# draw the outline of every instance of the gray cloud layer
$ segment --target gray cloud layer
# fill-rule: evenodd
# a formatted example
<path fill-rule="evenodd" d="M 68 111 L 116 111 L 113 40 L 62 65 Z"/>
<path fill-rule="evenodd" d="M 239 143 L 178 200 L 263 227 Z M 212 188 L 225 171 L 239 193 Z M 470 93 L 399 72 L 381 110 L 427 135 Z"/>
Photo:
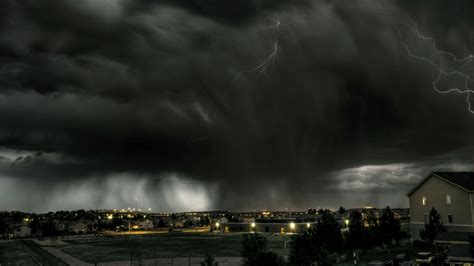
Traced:
<path fill-rule="evenodd" d="M 436 93 L 430 86 L 437 73 L 431 66 L 408 56 L 399 37 L 421 55 L 435 57 L 431 45 L 415 36 L 404 10 L 419 23 L 421 30 L 442 40 L 438 45 L 462 55 L 469 52 L 471 18 L 458 12 L 472 6 L 470 1 L 462 1 L 447 9 L 443 1 L 436 1 L 427 12 L 425 2 L 399 1 L 358 1 L 250 0 L 240 1 L 192 0 L 188 1 L 114 0 L 95 1 L 51 0 L 45 1 L 7 0 L 0 2 L 0 143 L 6 155 L 19 149 L 20 156 L 0 160 L 1 181 L 5 189 L 0 208 L 38 210 L 68 208 L 120 207 L 133 204 L 133 198 L 140 196 L 153 209 L 174 210 L 216 208 L 248 209 L 259 208 L 299 208 L 372 203 L 405 205 L 404 192 L 431 168 L 457 169 L 454 164 L 470 170 L 470 154 L 464 148 L 472 146 L 473 116 L 467 112 L 463 95 Z M 273 51 L 277 41 L 279 53 L 263 74 L 248 72 Z M 353 190 L 353 199 L 336 200 L 335 195 L 347 194 L 347 190 Z M 31 200 L 16 201 L 20 192 L 33 195 Z M 195 206 L 189 194 L 199 199 Z M 280 27 L 272 27 L 276 20 L 281 22 Z M 448 80 L 446 87 L 457 81 Z"/>

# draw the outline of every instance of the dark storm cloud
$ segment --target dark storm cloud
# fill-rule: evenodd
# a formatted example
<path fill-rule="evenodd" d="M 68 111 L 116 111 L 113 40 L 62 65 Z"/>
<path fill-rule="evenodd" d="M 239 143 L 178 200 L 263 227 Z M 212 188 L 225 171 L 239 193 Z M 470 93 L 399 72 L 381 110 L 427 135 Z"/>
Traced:
<path fill-rule="evenodd" d="M 442 95 L 435 92 L 430 84 L 437 75 L 432 67 L 407 55 L 400 38 L 424 55 L 433 56 L 431 45 L 416 38 L 412 30 L 413 25 L 404 12 L 418 22 L 423 31 L 443 40 L 442 47 L 463 54 L 471 42 L 466 31 L 472 23 L 467 16 L 454 16 L 461 8 L 452 8 L 443 16 L 440 1 L 428 12 L 425 5 L 408 2 L 376 1 L 290 1 L 250 0 L 229 2 L 216 0 L 154 1 L 109 0 L 97 1 L 50 0 L 46 1 L 10 0 L 0 2 L 0 144 L 23 155 L 0 160 L 4 184 L 25 184 L 24 189 L 30 191 L 70 191 L 72 203 L 82 198 L 87 206 L 102 201 L 104 207 L 115 201 L 125 204 L 136 192 L 158 208 L 183 209 L 189 194 L 201 195 L 198 208 L 269 208 L 329 206 L 340 204 L 332 198 L 348 186 L 357 190 L 357 184 L 376 183 L 372 190 L 376 203 L 385 204 L 391 200 L 403 206 L 403 190 L 418 180 L 423 172 L 437 165 L 470 164 L 461 148 L 472 146 L 472 115 L 468 112 L 463 95 Z M 252 72 L 260 60 L 271 54 L 276 46 L 278 50 L 275 60 L 264 73 Z M 23 202 L 19 208 L 67 208 L 67 204 L 56 205 L 45 203 Z M 386 188 L 396 188 L 398 194 L 384 197 L 376 194 Z M 168 190 L 181 197 L 154 195 L 154 189 L 164 195 Z M 355 194 L 359 204 L 371 200 Z M 436 163 L 440 154 L 450 154 L 444 161 Z M 142 185 L 131 192 L 134 181 Z M 74 193 L 70 186 L 82 188 Z M 116 178 L 118 186 L 111 186 Z"/>

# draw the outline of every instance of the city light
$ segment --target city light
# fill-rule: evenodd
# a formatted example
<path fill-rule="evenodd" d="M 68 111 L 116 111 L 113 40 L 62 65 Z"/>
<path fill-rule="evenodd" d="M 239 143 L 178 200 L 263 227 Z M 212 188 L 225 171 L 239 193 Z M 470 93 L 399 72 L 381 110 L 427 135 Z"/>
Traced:
<path fill-rule="evenodd" d="M 256 225 L 253 221 L 251 224 L 252 229 L 253 227 L 254 229 Z"/>
<path fill-rule="evenodd" d="M 346 227 L 348 226 L 350 221 L 348 220 L 350 219 L 345 219 L 345 222 L 344 220 Z"/>
<path fill-rule="evenodd" d="M 113 214 L 108 214 L 107 217 L 107 219 L 112 220 L 113 218 Z"/>
<path fill-rule="evenodd" d="M 291 222 L 290 225 L 289 224 L 291 230 L 294 230 L 296 225 L 295 224 L 294 222 Z"/>
<path fill-rule="evenodd" d="M 219 222 L 216 222 L 215 225 L 216 228 L 219 228 L 220 225 Z"/>
<path fill-rule="evenodd" d="M 310 225 L 312 224 L 308 223 L 306 225 L 308 229 L 312 226 Z"/>

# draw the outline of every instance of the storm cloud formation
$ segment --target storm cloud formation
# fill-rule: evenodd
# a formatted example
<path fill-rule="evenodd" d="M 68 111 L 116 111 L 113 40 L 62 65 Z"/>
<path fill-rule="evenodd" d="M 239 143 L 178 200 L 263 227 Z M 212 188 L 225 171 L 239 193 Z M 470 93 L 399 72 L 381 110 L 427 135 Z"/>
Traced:
<path fill-rule="evenodd" d="M 166 211 L 217 209 L 272 209 L 351 206 L 364 204 L 406 206 L 405 192 L 430 170 L 471 170 L 474 115 L 466 111 L 464 95 L 438 93 L 431 87 L 437 73 L 431 66 L 409 56 L 402 42 L 425 56 L 433 56 L 432 45 L 416 37 L 410 17 L 418 23 L 421 30 L 436 38 L 440 47 L 462 56 L 471 51 L 473 38 L 472 1 L 415 1 L 366 1 L 245 0 L 239 1 L 197 0 L 178 1 L 140 0 L 47 0 L 3 0 L 0 4 L 0 209 L 45 210 L 75 208 L 127 208 L 138 198 L 143 207 Z M 251 70 L 274 51 L 278 47 L 274 60 L 263 73 Z"/>

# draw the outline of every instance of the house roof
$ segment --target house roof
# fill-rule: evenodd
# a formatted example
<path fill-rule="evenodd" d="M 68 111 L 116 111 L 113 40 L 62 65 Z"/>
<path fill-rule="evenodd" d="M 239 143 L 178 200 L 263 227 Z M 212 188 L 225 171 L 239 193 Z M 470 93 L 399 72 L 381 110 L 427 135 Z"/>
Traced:
<path fill-rule="evenodd" d="M 414 192 L 430 178 L 433 176 L 437 177 L 442 180 L 446 182 L 456 186 L 464 190 L 469 192 L 474 191 L 474 172 L 432 172 L 424 178 L 413 188 L 406 194 L 409 196 Z"/>
<path fill-rule="evenodd" d="M 448 180 L 453 183 L 457 184 L 457 185 L 466 189 L 467 190 L 474 190 L 474 172 L 435 172 L 433 173 L 443 178 Z"/>

